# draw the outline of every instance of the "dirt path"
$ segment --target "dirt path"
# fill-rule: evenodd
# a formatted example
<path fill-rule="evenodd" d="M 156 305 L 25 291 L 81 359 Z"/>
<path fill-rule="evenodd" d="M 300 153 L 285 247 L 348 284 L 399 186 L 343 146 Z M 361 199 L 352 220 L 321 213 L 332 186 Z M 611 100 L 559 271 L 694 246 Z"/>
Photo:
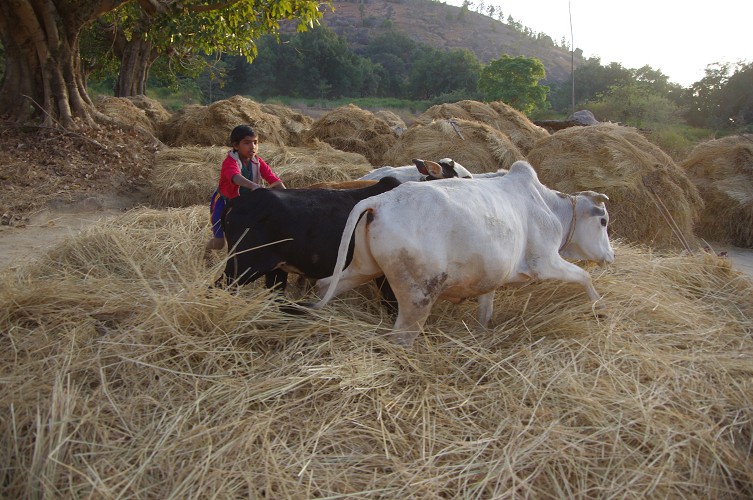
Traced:
<path fill-rule="evenodd" d="M 55 205 L 31 216 L 29 222 L 22 226 L 0 225 L 0 270 L 19 267 L 45 251 L 104 218 L 116 216 L 144 202 L 146 197 L 136 192 L 134 195 L 110 197 L 105 200 L 93 197 L 84 199 L 73 205 Z"/>

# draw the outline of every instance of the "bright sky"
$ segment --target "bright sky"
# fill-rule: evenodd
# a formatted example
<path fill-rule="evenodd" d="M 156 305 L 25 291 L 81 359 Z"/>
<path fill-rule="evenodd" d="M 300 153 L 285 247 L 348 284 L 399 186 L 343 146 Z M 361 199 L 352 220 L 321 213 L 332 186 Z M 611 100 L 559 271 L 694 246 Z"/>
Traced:
<path fill-rule="evenodd" d="M 633 69 L 648 65 L 668 76 L 670 81 L 686 87 L 703 78 L 707 65 L 717 62 L 753 62 L 753 44 L 751 37 L 753 17 L 753 0 L 717 0 L 713 1 L 655 0 L 484 0 L 485 6 L 501 7 L 505 21 L 509 15 L 535 32 L 543 32 L 559 43 L 563 36 L 573 47 L 582 49 L 585 57 L 599 57 L 603 66 L 615 61 L 626 68 Z M 443 0 L 448 4 L 460 6 L 463 0 Z M 471 0 L 476 7 L 482 0 Z M 572 42 L 570 23 L 572 15 Z"/>

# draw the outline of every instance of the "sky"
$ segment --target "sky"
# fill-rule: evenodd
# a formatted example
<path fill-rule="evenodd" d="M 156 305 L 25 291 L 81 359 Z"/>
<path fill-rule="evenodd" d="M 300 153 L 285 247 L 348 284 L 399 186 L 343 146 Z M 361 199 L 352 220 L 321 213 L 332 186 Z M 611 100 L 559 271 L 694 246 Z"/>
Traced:
<path fill-rule="evenodd" d="M 508 15 L 536 33 L 543 32 L 559 43 L 564 36 L 570 46 L 582 49 L 586 58 L 599 57 L 603 66 L 615 61 L 626 68 L 636 69 L 648 65 L 669 77 L 669 81 L 687 87 L 703 78 L 706 67 L 713 63 L 753 62 L 753 0 L 718 0 L 712 1 L 658 0 L 484 0 L 484 4 L 501 8 L 506 22 Z M 463 0 L 444 0 L 447 4 L 461 6 Z M 471 0 L 476 7 L 483 0 Z"/>

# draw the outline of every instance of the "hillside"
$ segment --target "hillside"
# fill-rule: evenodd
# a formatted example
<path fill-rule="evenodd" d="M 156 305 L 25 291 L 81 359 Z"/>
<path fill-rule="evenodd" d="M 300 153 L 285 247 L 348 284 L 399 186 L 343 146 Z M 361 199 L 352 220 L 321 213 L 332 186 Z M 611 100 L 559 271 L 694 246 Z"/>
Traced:
<path fill-rule="evenodd" d="M 469 11 L 461 14 L 461 8 L 428 0 L 408 0 L 401 2 L 382 0 L 368 0 L 363 3 L 333 0 L 334 11 L 325 11 L 322 23 L 346 39 L 355 51 L 367 44 L 369 39 L 392 27 L 406 34 L 418 42 L 440 49 L 469 49 L 481 62 L 486 63 L 503 55 L 535 57 L 542 61 L 546 69 L 547 82 L 560 82 L 569 79 L 571 71 L 571 53 L 567 50 L 557 47 L 546 37 L 540 40 L 528 36 L 500 21 Z M 576 49 L 575 64 L 582 62 L 581 51 Z"/>

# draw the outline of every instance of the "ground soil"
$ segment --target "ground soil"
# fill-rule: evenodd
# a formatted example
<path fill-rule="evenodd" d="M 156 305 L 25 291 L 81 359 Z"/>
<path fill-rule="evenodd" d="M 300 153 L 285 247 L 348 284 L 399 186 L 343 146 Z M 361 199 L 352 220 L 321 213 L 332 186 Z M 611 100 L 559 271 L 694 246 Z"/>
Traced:
<path fill-rule="evenodd" d="M 102 219 L 148 203 L 150 172 L 154 162 L 154 155 L 162 146 L 154 137 L 138 130 L 110 126 L 74 132 L 40 128 L 24 128 L 0 123 L 0 179 L 2 183 L 2 195 L 0 199 L 0 270 L 17 267 L 27 262 L 64 239 Z M 753 249 L 743 249 L 719 243 L 711 245 L 714 252 L 728 257 L 737 269 L 753 277 Z"/>
<path fill-rule="evenodd" d="M 97 128 L 72 131 L 35 127 L 22 127 L 0 122 L 0 180 L 3 184 L 0 199 L 0 269 L 18 266 L 57 242 L 104 217 L 112 216 L 139 205 L 146 204 L 148 199 L 150 172 L 154 163 L 154 154 L 163 146 L 151 135 L 133 128 L 108 125 Z"/>

